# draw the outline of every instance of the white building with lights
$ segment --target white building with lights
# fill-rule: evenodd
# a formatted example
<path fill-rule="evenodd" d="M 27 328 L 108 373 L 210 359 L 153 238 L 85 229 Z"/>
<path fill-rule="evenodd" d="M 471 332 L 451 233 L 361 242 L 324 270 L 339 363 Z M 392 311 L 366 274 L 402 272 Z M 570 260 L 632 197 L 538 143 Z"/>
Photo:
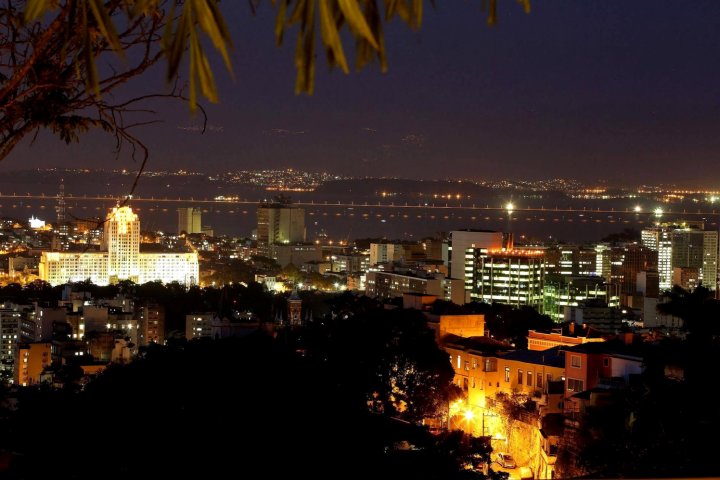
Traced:
<path fill-rule="evenodd" d="M 660 278 L 659 286 L 661 290 L 672 289 L 674 269 L 696 269 L 698 273 L 698 278 L 709 290 L 716 290 L 718 278 L 718 232 L 714 230 L 704 230 L 704 222 L 683 222 L 657 224 L 655 227 L 644 229 L 641 233 L 642 245 L 658 252 L 658 270 Z"/>
<path fill-rule="evenodd" d="M 543 304 L 545 265 L 544 257 L 545 252 L 541 250 L 525 249 L 483 249 L 477 248 L 472 250 L 472 263 L 468 263 L 472 271 L 472 289 L 470 295 L 471 299 L 488 303 L 499 302 L 517 307 L 524 306 L 531 306 L 541 311 Z"/>
<path fill-rule="evenodd" d="M 109 213 L 104 225 L 104 236 L 100 252 L 43 252 L 39 268 L 39 274 L 41 279 L 53 285 L 89 280 L 94 284 L 103 285 L 113 284 L 123 280 L 128 280 L 140 284 L 153 281 L 160 281 L 165 283 L 176 282 L 189 286 L 197 283 L 200 275 L 197 252 L 140 253 L 140 224 L 138 216 L 128 207 L 116 207 Z"/>

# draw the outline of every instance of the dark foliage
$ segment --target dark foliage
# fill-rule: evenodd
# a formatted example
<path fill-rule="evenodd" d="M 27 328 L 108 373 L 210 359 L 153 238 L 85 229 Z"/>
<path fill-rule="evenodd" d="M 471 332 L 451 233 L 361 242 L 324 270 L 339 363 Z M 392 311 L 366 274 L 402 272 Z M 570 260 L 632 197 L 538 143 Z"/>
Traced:
<path fill-rule="evenodd" d="M 619 232 L 613 233 L 606 236 L 601 239 L 602 242 L 613 243 L 636 242 L 640 241 L 641 236 L 639 231 L 635 229 L 631 228 L 626 228 Z"/>
<path fill-rule="evenodd" d="M 719 343 L 698 344 L 676 339 L 668 339 L 653 347 L 645 359 L 646 368 L 643 374 L 623 390 L 613 392 L 600 404 L 589 408 L 581 420 L 577 442 L 579 449 L 579 467 L 595 478 L 677 478 L 716 477 L 720 471 L 715 456 L 715 444 L 712 440 L 714 433 L 720 429 L 720 416 L 714 396 L 708 393 L 706 380 L 711 377 L 720 360 L 720 347 Z M 670 378 L 666 373 L 669 366 L 684 371 L 684 378 Z M 567 455 L 562 455 L 558 460 L 559 470 L 571 468 Z"/>
<path fill-rule="evenodd" d="M 435 436 L 411 422 L 392 417 L 396 414 L 414 419 L 440 402 L 453 376 L 447 357 L 433 342 L 432 335 L 414 311 L 391 315 L 379 309 L 349 320 L 322 321 L 300 330 L 283 330 L 274 338 L 261 331 L 241 339 L 191 341 L 171 348 L 155 346 L 136 362 L 123 366 L 111 366 L 80 393 L 69 390 L 22 389 L 17 411 L 0 422 L 0 451 L 13 452 L 12 466 L 7 478 L 229 478 L 336 478 L 341 477 L 456 478 L 467 458 L 473 454 L 486 455 L 490 450 L 486 442 L 472 441 L 458 434 Z M 416 368 L 416 377 L 406 383 L 407 410 L 394 412 L 387 383 L 399 373 L 392 368 L 397 364 Z M 372 391 L 380 391 L 385 414 L 372 413 L 366 401 Z M 411 385 L 415 378 L 425 383 Z M 410 444 L 414 448 L 395 448 Z"/>

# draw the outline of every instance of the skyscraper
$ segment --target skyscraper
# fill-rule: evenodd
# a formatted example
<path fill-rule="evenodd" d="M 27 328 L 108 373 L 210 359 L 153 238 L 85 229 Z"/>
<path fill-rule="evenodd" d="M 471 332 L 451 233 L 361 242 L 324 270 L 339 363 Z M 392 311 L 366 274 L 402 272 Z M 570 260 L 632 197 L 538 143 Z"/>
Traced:
<path fill-rule="evenodd" d="M 104 225 L 103 250 L 108 251 L 108 273 L 111 283 L 116 283 L 118 279 L 127 279 L 137 283 L 139 278 L 139 262 L 140 224 L 138 216 L 128 207 L 115 207 L 109 215 Z"/>
<path fill-rule="evenodd" d="M 472 267 L 472 288 L 470 294 L 471 299 L 488 303 L 498 302 L 514 306 L 532 306 L 540 311 L 543 307 L 544 263 L 544 254 L 543 250 L 519 249 L 485 249 L 475 248 L 470 251 L 473 258 Z"/>
<path fill-rule="evenodd" d="M 36 340 L 37 334 L 37 323 L 28 315 L 28 311 L 17 305 L 11 304 L 2 304 L 0 307 L 0 330 L 1 334 L 0 345 L 0 379 L 12 379 L 18 351 L 18 344 L 32 342 Z"/>
<path fill-rule="evenodd" d="M 263 203 L 258 206 L 257 213 L 257 231 L 258 251 L 261 255 L 272 257 L 270 246 L 287 244 L 304 243 L 306 239 L 305 216 L 305 210 L 291 205 L 287 198 L 280 197 L 269 203 Z"/>
<path fill-rule="evenodd" d="M 673 269 L 697 269 L 699 279 L 708 289 L 716 290 L 717 282 L 718 231 L 704 230 L 702 222 L 680 222 L 678 223 L 663 223 L 642 231 L 642 241 L 643 245 L 658 252 L 658 270 L 660 277 L 660 290 L 670 289 L 673 285 Z"/>
<path fill-rule="evenodd" d="M 190 234 L 202 233 L 202 211 L 200 208 L 188 207 L 178 208 L 178 233 L 184 232 Z"/>
<path fill-rule="evenodd" d="M 463 279 L 465 282 L 466 301 L 470 301 L 469 295 L 474 286 L 473 282 L 474 268 L 474 255 L 472 249 L 496 250 L 500 249 L 504 246 L 503 236 L 502 232 L 495 232 L 491 230 L 453 230 L 448 237 L 447 243 L 443 245 L 443 260 L 449 269 L 449 277 Z"/>
<path fill-rule="evenodd" d="M 658 253 L 658 257 L 659 288 L 662 290 L 669 290 L 672 286 L 672 236 L 670 230 L 660 226 L 644 229 L 641 233 L 641 239 L 642 245 Z"/>
<path fill-rule="evenodd" d="M 100 251 L 66 252 L 42 252 L 39 268 L 39 277 L 53 285 L 89 280 L 98 285 L 107 285 L 123 280 L 129 280 L 139 284 L 151 281 L 176 282 L 186 285 L 192 285 L 197 283 L 199 276 L 198 256 L 196 252 L 140 253 L 140 224 L 138 216 L 128 207 L 116 207 L 109 213 L 105 222 L 103 240 Z"/>
<path fill-rule="evenodd" d="M 637 281 L 638 275 L 642 272 L 656 271 L 658 267 L 659 252 L 647 246 L 634 243 L 629 243 L 613 247 L 610 252 L 612 261 L 608 281 L 618 286 L 620 290 L 620 294 L 625 297 L 637 294 Z"/>

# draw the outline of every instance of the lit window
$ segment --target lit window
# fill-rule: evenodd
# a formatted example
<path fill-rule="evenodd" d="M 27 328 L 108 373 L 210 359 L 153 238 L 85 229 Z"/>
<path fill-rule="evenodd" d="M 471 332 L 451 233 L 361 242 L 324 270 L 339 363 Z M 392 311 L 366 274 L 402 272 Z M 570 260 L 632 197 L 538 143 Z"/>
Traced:
<path fill-rule="evenodd" d="M 579 392 L 583 391 L 583 381 L 581 380 L 569 378 L 567 380 L 567 390 L 570 392 Z"/>
<path fill-rule="evenodd" d="M 505 367 L 505 376 L 504 380 L 505 382 L 509 382 L 510 380 L 510 369 L 509 367 Z"/>
<path fill-rule="evenodd" d="M 576 368 L 580 368 L 581 366 L 581 357 L 576 355 L 571 355 L 571 366 Z"/>

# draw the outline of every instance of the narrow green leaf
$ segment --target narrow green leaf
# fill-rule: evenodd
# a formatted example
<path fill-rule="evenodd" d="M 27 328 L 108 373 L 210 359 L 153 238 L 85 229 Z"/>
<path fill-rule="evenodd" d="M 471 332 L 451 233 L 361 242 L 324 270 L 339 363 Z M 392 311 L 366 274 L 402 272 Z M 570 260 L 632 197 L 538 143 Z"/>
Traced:
<path fill-rule="evenodd" d="M 83 60 L 85 65 L 86 83 L 87 88 L 94 96 L 99 97 L 99 81 L 95 61 L 92 41 L 88 24 L 87 10 L 87 6 L 84 0 L 81 0 L 78 6 L 81 13 L 81 26 L 83 33 Z"/>
<path fill-rule="evenodd" d="M 488 25 L 493 26 L 496 24 L 497 18 L 497 4 L 496 0 L 489 0 L 489 8 L 487 21 Z"/>
<path fill-rule="evenodd" d="M 356 0 L 338 0 L 338 3 L 343 14 L 350 27 L 369 42 L 375 49 L 378 49 L 378 45 Z M 324 0 L 320 0 L 322 4 Z"/>
<path fill-rule="evenodd" d="M 284 33 L 286 21 L 287 8 L 289 0 L 281 0 L 279 9 L 276 17 L 275 30 L 276 42 L 278 46 L 282 45 Z"/>
<path fill-rule="evenodd" d="M 52 4 L 52 0 L 27 0 L 25 8 L 24 17 L 26 21 L 30 22 L 38 19 L 44 14 L 51 9 Z"/>
<path fill-rule="evenodd" d="M 175 3 L 171 2 L 170 10 L 168 16 L 168 20 L 165 25 L 162 38 L 161 39 L 161 47 L 164 51 L 168 51 L 172 43 L 173 35 L 173 23 L 175 8 Z"/>
<path fill-rule="evenodd" d="M 424 0 L 413 0 L 413 27 L 417 29 L 421 27 L 423 15 L 423 6 Z"/>
<path fill-rule="evenodd" d="M 216 104 L 218 100 L 217 91 L 212 72 L 207 57 L 204 52 L 197 34 L 193 34 L 191 37 L 191 50 L 195 59 L 195 72 L 199 81 L 201 93 L 209 100 Z"/>
<path fill-rule="evenodd" d="M 300 0 L 304 4 L 302 13 L 301 26 L 298 39 L 298 44 L 296 48 L 296 65 L 298 72 L 296 83 L 296 94 L 303 93 L 312 94 L 314 89 L 315 69 L 315 15 L 314 8 L 315 4 L 314 0 Z"/>
<path fill-rule="evenodd" d="M 133 0 L 131 3 L 130 14 L 131 18 L 136 18 L 141 15 L 148 15 L 157 9 L 159 5 L 159 0 Z M 175 3 L 173 0 L 171 7 L 171 9 L 174 8 Z"/>
<path fill-rule="evenodd" d="M 89 5 L 98 27 L 110 46 L 119 56 L 124 57 L 124 52 L 120 44 L 119 38 L 113 22 L 109 15 L 105 6 L 102 0 L 88 0 Z"/>
<path fill-rule="evenodd" d="M 386 0 L 384 1 L 385 7 L 385 20 L 391 20 L 396 13 L 398 0 Z"/>
<path fill-rule="evenodd" d="M 304 12 L 305 12 L 308 0 L 297 0 L 294 8 L 288 20 L 288 24 L 291 25 L 300 21 L 304 22 L 305 16 Z M 309 0 L 310 2 L 314 2 L 314 0 Z"/>
<path fill-rule="evenodd" d="M 331 62 L 336 61 L 345 74 L 349 73 L 349 71 L 341 40 L 336 25 L 334 17 L 330 9 L 329 2 L 320 0 L 319 5 L 319 14 L 320 18 L 322 39 L 325 44 L 332 53 Z"/>
<path fill-rule="evenodd" d="M 298 32 L 295 50 L 295 66 L 297 71 L 296 78 L 296 82 L 295 93 L 298 94 L 302 93 L 305 82 L 305 72 L 306 72 L 303 46 L 304 40 L 303 32 Z"/>
<path fill-rule="evenodd" d="M 231 39 L 229 31 L 220 13 L 214 0 L 194 0 L 196 16 L 201 27 L 205 34 L 209 37 L 215 48 L 221 55 L 227 69 L 232 75 L 233 71 L 227 47 L 231 45 Z"/>
<path fill-rule="evenodd" d="M 178 22 L 177 28 L 174 32 L 170 32 L 169 40 L 170 44 L 166 51 L 166 55 L 168 60 L 168 81 L 171 81 L 177 74 L 188 41 L 188 37 L 195 32 L 193 25 L 192 5 L 191 2 L 186 2 L 183 7 L 182 13 Z"/>
<path fill-rule="evenodd" d="M 405 0 L 398 0 L 395 4 L 395 9 L 398 16 L 406 23 L 410 24 L 411 15 L 410 10 L 408 6 L 405 2 Z"/>
<path fill-rule="evenodd" d="M 374 2 L 369 2 L 368 7 L 368 14 L 373 26 L 373 31 L 378 41 L 378 45 L 377 54 L 379 59 L 381 71 L 384 73 L 388 71 L 388 65 L 386 53 L 386 48 L 384 38 L 383 26 L 377 6 Z"/>

